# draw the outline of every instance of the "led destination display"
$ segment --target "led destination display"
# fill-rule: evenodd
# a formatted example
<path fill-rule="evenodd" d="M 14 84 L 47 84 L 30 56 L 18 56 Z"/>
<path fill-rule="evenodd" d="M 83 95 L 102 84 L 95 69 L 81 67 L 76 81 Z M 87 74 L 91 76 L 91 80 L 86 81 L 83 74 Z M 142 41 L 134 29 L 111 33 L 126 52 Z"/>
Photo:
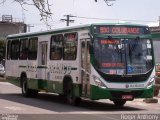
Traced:
<path fill-rule="evenodd" d="M 97 34 L 126 34 L 135 35 L 148 34 L 149 32 L 149 28 L 147 27 L 143 27 L 133 26 L 135 27 L 129 26 L 113 26 L 109 25 L 103 26 L 97 26 L 99 25 L 93 27 L 93 32 Z"/>

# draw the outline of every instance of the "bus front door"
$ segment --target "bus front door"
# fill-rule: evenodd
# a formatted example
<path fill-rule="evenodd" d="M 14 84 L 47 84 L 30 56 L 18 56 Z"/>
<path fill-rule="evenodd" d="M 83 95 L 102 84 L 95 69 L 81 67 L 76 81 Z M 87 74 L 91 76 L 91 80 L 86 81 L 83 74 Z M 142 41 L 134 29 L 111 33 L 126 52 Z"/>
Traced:
<path fill-rule="evenodd" d="M 39 47 L 38 52 L 39 50 L 38 57 L 38 63 L 37 72 L 38 84 L 38 88 L 41 89 L 45 89 L 43 90 L 47 89 L 47 50 L 48 44 L 45 40 L 44 42 L 39 42 Z"/>
<path fill-rule="evenodd" d="M 90 61 L 89 46 L 89 40 L 87 39 L 83 40 L 81 42 L 81 76 L 82 92 L 82 96 L 85 97 L 90 97 Z"/>

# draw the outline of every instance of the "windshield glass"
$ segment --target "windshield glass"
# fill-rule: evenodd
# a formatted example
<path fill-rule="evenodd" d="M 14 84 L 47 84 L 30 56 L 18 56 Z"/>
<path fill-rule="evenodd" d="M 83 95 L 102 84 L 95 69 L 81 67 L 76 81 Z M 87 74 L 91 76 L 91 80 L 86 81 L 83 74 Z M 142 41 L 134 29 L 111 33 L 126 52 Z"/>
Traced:
<path fill-rule="evenodd" d="M 100 38 L 96 38 L 94 41 L 94 51 L 95 63 L 95 67 L 101 71 L 102 72 L 108 74 L 121 74 L 119 75 L 128 74 L 141 74 L 145 73 L 151 69 L 153 65 L 152 58 L 152 50 L 151 41 L 148 39 L 138 39 L 140 38 L 132 39 L 112 39 Z"/>

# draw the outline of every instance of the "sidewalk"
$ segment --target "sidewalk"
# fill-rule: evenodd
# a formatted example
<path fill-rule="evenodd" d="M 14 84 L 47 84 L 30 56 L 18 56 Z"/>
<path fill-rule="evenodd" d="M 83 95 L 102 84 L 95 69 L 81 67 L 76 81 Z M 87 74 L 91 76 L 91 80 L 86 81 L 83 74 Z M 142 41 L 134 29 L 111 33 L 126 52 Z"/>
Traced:
<path fill-rule="evenodd" d="M 144 98 L 139 99 L 135 99 L 131 102 L 139 103 L 150 104 L 160 104 L 160 96 L 155 96 L 155 97 L 147 99 L 142 99 Z"/>

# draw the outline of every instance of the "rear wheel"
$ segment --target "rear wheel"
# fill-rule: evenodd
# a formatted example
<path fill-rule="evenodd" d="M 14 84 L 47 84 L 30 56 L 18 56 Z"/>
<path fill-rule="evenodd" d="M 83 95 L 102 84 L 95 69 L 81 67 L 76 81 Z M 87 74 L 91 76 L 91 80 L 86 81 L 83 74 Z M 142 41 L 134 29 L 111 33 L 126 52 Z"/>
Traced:
<path fill-rule="evenodd" d="M 26 97 L 36 97 L 38 95 L 38 91 L 37 90 L 29 89 L 28 87 L 27 78 L 26 77 L 22 77 L 22 87 L 21 85 L 22 89 L 22 95 Z"/>
<path fill-rule="evenodd" d="M 115 106 L 120 106 L 118 107 L 124 106 L 124 105 L 126 102 L 126 100 L 120 100 L 122 99 L 118 100 L 113 100 L 113 104 L 114 102 Z"/>

